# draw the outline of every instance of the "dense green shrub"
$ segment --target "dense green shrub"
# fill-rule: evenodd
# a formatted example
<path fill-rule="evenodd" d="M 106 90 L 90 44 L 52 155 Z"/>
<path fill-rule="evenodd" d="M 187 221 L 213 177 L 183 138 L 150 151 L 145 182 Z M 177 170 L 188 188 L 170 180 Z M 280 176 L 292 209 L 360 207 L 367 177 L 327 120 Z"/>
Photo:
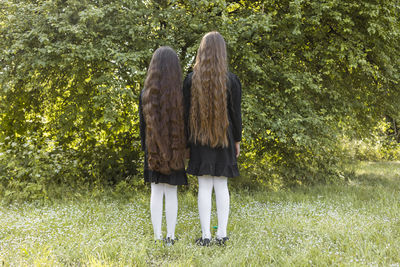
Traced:
<path fill-rule="evenodd" d="M 25 138 L 20 138 L 11 141 L 6 146 L 3 142 L 1 147 L 7 148 L 0 153 L 0 176 L 1 192 L 6 198 L 15 200 L 22 199 L 30 199 L 35 200 L 48 198 L 53 193 L 48 191 L 51 185 L 71 185 L 84 184 L 84 181 L 79 181 L 80 173 L 78 162 L 74 158 L 73 151 L 66 151 L 56 146 L 51 140 L 45 139 L 40 139 L 32 134 L 29 139 Z M 5 141 L 10 141 L 7 137 Z"/>
<path fill-rule="evenodd" d="M 45 200 L 49 198 L 56 198 L 71 197 L 84 191 L 90 191 L 94 192 L 111 183 L 117 185 L 117 192 L 122 192 L 121 186 L 126 185 L 125 191 L 134 185 L 139 188 L 143 185 L 143 179 L 128 174 L 136 171 L 136 169 L 130 170 L 134 164 L 126 164 L 125 169 L 123 162 L 124 158 L 115 158 L 117 154 L 107 147 L 102 147 L 96 148 L 90 155 L 82 155 L 79 151 L 72 149 L 66 149 L 56 145 L 54 140 L 39 137 L 34 134 L 30 134 L 29 137 L 22 137 L 12 140 L 5 138 L 6 143 L 0 144 L 4 150 L 0 153 L 0 193 L 5 201 L 30 200 Z M 116 161 L 120 164 L 117 166 L 112 166 Z M 64 190 L 69 187 L 68 193 Z M 132 151 L 127 158 L 131 157 Z M 120 152 L 119 156 L 124 154 Z"/>
<path fill-rule="evenodd" d="M 244 132 L 243 151 L 241 159 L 242 172 L 251 181 L 275 187 L 290 184 L 303 184 L 340 179 L 343 175 L 341 166 L 346 159 L 340 145 L 343 134 L 352 139 L 361 139 L 369 135 L 374 125 L 386 115 L 398 118 L 400 61 L 400 41 L 399 6 L 396 2 L 385 0 L 378 3 L 365 0 L 354 2 L 334 0 L 320 1 L 267 1 L 181 0 L 175 1 L 103 0 L 51 0 L 47 1 L 19 0 L 3 0 L 0 4 L 0 121 L 0 137 L 2 158 L 15 160 L 20 169 L 16 170 L 2 162 L 2 179 L 10 179 L 10 173 L 23 173 L 24 165 L 28 173 L 36 173 L 18 154 L 34 132 L 39 140 L 51 140 L 62 158 L 67 155 L 65 165 L 68 171 L 73 166 L 68 163 L 77 160 L 79 167 L 68 174 L 77 181 L 100 182 L 104 184 L 118 184 L 141 174 L 142 163 L 138 132 L 137 103 L 149 61 L 154 50 L 161 45 L 169 45 L 178 52 L 185 73 L 190 69 L 201 38 L 207 31 L 218 30 L 223 34 L 227 42 L 231 70 L 239 76 L 243 86 L 243 112 Z M 58 159 L 46 158 L 45 152 L 38 147 L 32 152 L 48 164 L 42 170 L 54 170 Z M 25 174 L 14 179 L 37 183 L 36 174 Z M 43 182 L 53 180 L 52 171 L 43 171 Z"/>
<path fill-rule="evenodd" d="M 369 136 L 362 139 L 351 139 L 347 137 L 343 137 L 343 143 L 342 143 L 344 152 L 355 160 L 368 160 L 372 161 L 385 160 L 400 160 L 400 145 L 390 132 L 391 124 L 385 120 L 381 120 L 373 130 Z"/>

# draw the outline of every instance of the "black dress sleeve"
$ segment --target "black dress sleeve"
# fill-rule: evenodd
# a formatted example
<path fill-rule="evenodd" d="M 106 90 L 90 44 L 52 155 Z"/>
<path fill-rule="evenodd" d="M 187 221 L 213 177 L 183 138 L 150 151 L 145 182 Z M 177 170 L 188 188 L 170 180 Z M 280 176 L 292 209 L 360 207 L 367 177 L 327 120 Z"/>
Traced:
<path fill-rule="evenodd" d="M 189 138 L 189 118 L 191 95 L 191 89 L 192 77 L 192 73 L 191 73 L 187 75 L 183 83 L 183 95 L 184 113 L 185 133 L 188 140 Z"/>
<path fill-rule="evenodd" d="M 145 132 L 146 126 L 143 114 L 142 105 L 142 95 L 143 91 L 141 91 L 139 99 L 139 114 L 140 130 L 141 146 L 143 151 L 145 151 L 145 143 L 146 145 L 145 138 Z"/>
<path fill-rule="evenodd" d="M 231 102 L 229 107 L 229 111 L 230 117 L 232 121 L 232 125 L 234 141 L 236 142 L 240 142 L 242 138 L 242 127 L 241 104 L 241 95 L 242 97 L 241 85 L 240 81 L 236 75 L 232 73 L 230 73 L 230 90 Z"/>

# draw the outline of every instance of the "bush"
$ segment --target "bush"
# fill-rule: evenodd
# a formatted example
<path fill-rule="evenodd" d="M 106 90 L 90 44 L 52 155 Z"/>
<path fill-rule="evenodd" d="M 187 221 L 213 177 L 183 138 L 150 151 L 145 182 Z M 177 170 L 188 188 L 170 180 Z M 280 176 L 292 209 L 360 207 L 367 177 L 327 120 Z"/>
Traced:
<path fill-rule="evenodd" d="M 117 185 L 117 192 L 125 192 L 136 186 L 138 190 L 143 183 L 143 178 L 139 179 L 134 176 L 137 168 L 135 162 L 123 163 L 124 160 L 138 157 L 134 150 L 125 158 L 120 158 L 118 154 L 105 147 L 99 147 L 96 151 L 92 151 L 91 157 L 85 157 L 86 155 L 74 149 L 66 149 L 56 145 L 55 141 L 32 134 L 28 137 L 22 137 L 11 140 L 7 137 L 4 143 L 0 143 L 0 194 L 4 201 L 43 200 L 50 198 L 62 198 L 68 196 L 73 196 L 83 191 L 91 191 L 102 190 L 110 184 Z M 130 173 L 132 168 L 134 169 L 133 175 Z M 67 193 L 64 189 L 70 189 Z"/>
<path fill-rule="evenodd" d="M 385 114 L 398 115 L 400 59 L 397 46 L 400 42 L 399 5 L 394 1 L 297 1 L 125 1 L 57 1 L 1 0 L 0 6 L 0 120 L 1 159 L 7 161 L 1 163 L 2 190 L 9 195 L 17 189 L 30 192 L 26 197 L 35 198 L 48 195 L 45 184 L 67 181 L 74 181 L 97 185 L 117 185 L 131 177 L 140 176 L 142 157 L 139 146 L 137 106 L 138 98 L 152 54 L 156 48 L 167 44 L 176 50 L 185 73 L 191 68 L 202 36 L 209 31 L 218 30 L 226 39 L 230 70 L 237 74 L 243 86 L 243 102 L 244 141 L 241 162 L 244 178 L 273 188 L 285 185 L 308 184 L 343 179 L 342 166 L 346 159 L 339 145 L 343 128 L 347 128 L 350 136 L 360 132 L 359 139 L 363 140 L 372 126 Z M 380 150 L 395 159 L 397 152 L 388 143 Z M 360 156 L 373 157 L 365 152 L 355 151 Z"/>
<path fill-rule="evenodd" d="M 58 147 L 50 140 L 33 135 L 28 138 L 20 138 L 12 140 L 6 139 L 7 144 L 0 144 L 2 151 L 0 154 L 0 174 L 1 194 L 5 200 L 45 200 L 55 192 L 48 192 L 52 185 L 66 185 L 75 186 L 83 183 L 78 166 L 78 162 L 74 157 L 74 151 L 64 151 Z"/>
<path fill-rule="evenodd" d="M 373 128 L 373 129 L 369 137 L 364 138 L 360 139 L 350 138 L 345 136 L 343 137 L 342 146 L 344 153 L 348 154 L 354 160 L 367 160 L 371 161 L 388 160 L 400 160 L 400 144 L 389 135 L 387 134 L 390 124 L 383 120 Z"/>

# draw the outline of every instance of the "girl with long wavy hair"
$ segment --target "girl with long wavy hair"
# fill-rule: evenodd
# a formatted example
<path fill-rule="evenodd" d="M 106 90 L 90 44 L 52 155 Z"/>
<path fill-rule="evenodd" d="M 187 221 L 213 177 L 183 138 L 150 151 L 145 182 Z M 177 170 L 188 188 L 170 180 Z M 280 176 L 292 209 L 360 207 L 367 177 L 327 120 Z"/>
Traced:
<path fill-rule="evenodd" d="M 186 129 L 190 148 L 190 156 L 187 173 L 198 176 L 199 187 L 198 194 L 198 207 L 202 232 L 202 237 L 196 240 L 197 245 L 209 246 L 211 242 L 210 222 L 212 190 L 215 190 L 218 221 L 218 227 L 215 242 L 221 246 L 228 240 L 227 233 L 227 226 L 229 214 L 229 193 L 227 183 L 228 177 L 235 177 L 239 175 L 237 161 L 240 151 L 240 144 L 242 133 L 241 106 L 241 84 L 237 76 L 228 71 L 226 46 L 223 36 L 217 32 L 209 32 L 202 39 L 197 54 L 193 71 L 185 78 L 183 87 Z"/>
<path fill-rule="evenodd" d="M 168 244 L 173 244 L 175 239 L 175 229 L 177 218 L 178 201 L 177 200 L 177 185 L 187 185 L 187 177 L 184 168 L 184 164 L 186 144 L 186 138 L 184 126 L 182 79 L 181 69 L 178 57 L 174 50 L 169 47 L 160 47 L 153 54 L 148 70 L 143 89 L 140 94 L 139 103 L 140 131 L 142 148 L 145 152 L 144 171 L 144 180 L 151 183 L 151 193 L 150 208 L 155 240 L 162 240 L 162 221 L 163 199 L 165 195 L 165 206 L 167 229 L 167 234 L 164 240 Z"/>

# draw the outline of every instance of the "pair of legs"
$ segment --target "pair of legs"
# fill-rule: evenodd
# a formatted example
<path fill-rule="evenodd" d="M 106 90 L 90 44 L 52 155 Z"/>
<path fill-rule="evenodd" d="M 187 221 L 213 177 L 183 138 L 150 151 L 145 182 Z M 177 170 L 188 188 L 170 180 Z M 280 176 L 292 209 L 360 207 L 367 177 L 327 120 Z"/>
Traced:
<path fill-rule="evenodd" d="M 210 224 L 212 201 L 212 191 L 214 187 L 216 198 L 216 202 L 218 222 L 218 227 L 216 235 L 217 238 L 220 239 L 227 237 L 227 226 L 229 214 L 229 208 L 230 200 L 228 188 L 227 183 L 227 177 L 205 176 L 199 176 L 198 179 L 199 184 L 198 201 L 198 208 L 200 217 L 200 221 L 202 230 L 202 239 L 211 239 Z"/>
<path fill-rule="evenodd" d="M 177 220 L 178 201 L 177 198 L 177 186 L 164 183 L 151 183 L 151 198 L 150 202 L 151 218 L 154 232 L 154 236 L 156 240 L 162 239 L 162 222 L 163 200 L 165 195 L 165 208 L 167 228 L 167 238 L 174 239 L 175 228 Z"/>

